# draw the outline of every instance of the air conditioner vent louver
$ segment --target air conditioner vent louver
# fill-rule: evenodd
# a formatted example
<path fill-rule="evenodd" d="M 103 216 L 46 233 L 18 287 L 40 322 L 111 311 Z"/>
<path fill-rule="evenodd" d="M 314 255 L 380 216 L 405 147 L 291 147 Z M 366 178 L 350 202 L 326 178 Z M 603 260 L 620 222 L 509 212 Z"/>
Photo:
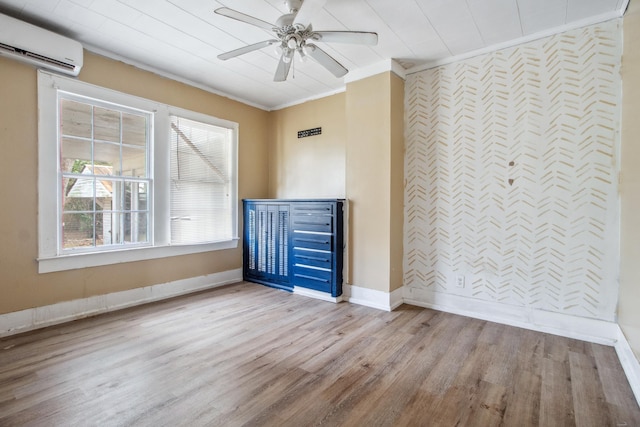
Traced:
<path fill-rule="evenodd" d="M 0 14 L 0 56 L 4 56 L 41 67 L 76 76 L 78 75 L 83 64 L 83 48 L 79 42 L 19 20 Z"/>
<path fill-rule="evenodd" d="M 0 44 L 0 49 L 2 49 L 11 52 L 17 52 L 17 49 L 11 46 L 1 43 Z"/>
<path fill-rule="evenodd" d="M 0 44 L 0 49 L 15 53 L 16 54 L 24 55 L 26 57 L 33 58 L 33 59 L 72 71 L 75 69 L 75 65 L 71 64 L 61 61 L 57 60 L 35 53 L 20 49 L 1 43 Z"/>

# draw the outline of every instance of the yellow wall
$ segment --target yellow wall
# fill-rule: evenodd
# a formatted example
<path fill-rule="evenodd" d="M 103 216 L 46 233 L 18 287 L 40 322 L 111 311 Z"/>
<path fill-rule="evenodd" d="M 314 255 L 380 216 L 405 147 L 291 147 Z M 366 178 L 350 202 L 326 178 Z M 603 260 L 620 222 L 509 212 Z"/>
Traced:
<path fill-rule="evenodd" d="M 348 237 L 345 276 L 345 284 L 389 292 L 402 287 L 402 276 L 404 161 L 404 81 L 393 73 L 388 72 L 347 84 L 347 92 L 272 112 L 271 147 L 269 166 L 269 196 L 277 198 L 326 198 L 345 197 L 349 200 Z M 322 126 L 322 135 L 301 139 L 297 139 L 297 131 Z"/>
<path fill-rule="evenodd" d="M 391 78 L 390 85 L 391 96 L 390 109 L 391 124 L 390 135 L 391 153 L 390 202 L 390 292 L 403 286 L 403 243 L 404 235 L 403 231 L 404 219 L 404 157 L 405 153 L 404 126 L 404 80 L 394 74 L 390 74 Z"/>
<path fill-rule="evenodd" d="M 272 127 L 269 166 L 269 195 L 274 198 L 345 198 L 345 153 L 346 131 L 345 94 L 341 93 L 328 97 L 272 112 L 270 117 Z M 297 131 L 322 127 L 322 134 L 314 136 L 298 139 Z"/>
<path fill-rule="evenodd" d="M 0 143 L 3 151 L 0 157 L 0 192 L 2 199 L 0 210 L 0 314 L 77 299 L 241 268 L 242 258 L 241 245 L 236 249 L 138 262 L 44 274 L 37 273 L 37 103 L 37 86 L 36 71 L 33 67 L 0 57 Z M 94 84 L 233 121 L 239 122 L 239 198 L 268 196 L 268 176 L 267 157 L 269 122 L 269 113 L 153 74 L 97 55 L 86 53 L 84 67 L 78 79 Z"/>
<path fill-rule="evenodd" d="M 349 201 L 349 242 L 350 252 L 348 284 L 390 293 L 402 285 L 402 237 L 403 164 L 402 153 L 404 142 L 402 134 L 404 84 L 401 79 L 391 72 L 388 72 L 347 84 L 346 99 L 347 130 L 346 167 L 346 188 Z"/>
<path fill-rule="evenodd" d="M 621 190 L 621 265 L 618 314 L 618 322 L 637 357 L 640 358 L 640 165 L 640 123 L 638 110 L 640 109 L 640 0 L 632 0 L 624 19 L 623 29 L 624 37 L 624 47 L 622 69 L 623 86 L 621 167 L 622 171 L 620 190 Z"/>

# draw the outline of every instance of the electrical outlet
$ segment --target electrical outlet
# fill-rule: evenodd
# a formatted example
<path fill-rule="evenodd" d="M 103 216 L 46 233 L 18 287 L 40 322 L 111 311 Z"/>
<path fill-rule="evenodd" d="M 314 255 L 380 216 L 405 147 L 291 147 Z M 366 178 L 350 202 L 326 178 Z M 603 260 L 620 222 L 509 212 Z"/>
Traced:
<path fill-rule="evenodd" d="M 464 288 L 465 284 L 465 276 L 463 275 L 457 275 L 456 278 L 456 287 L 459 288 Z"/>

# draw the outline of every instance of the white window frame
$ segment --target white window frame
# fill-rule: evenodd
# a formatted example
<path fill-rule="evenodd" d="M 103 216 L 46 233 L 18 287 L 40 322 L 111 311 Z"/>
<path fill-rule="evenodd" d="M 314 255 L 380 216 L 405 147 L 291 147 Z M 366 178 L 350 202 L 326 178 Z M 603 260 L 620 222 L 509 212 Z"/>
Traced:
<path fill-rule="evenodd" d="M 42 71 L 38 71 L 38 97 L 39 113 L 38 130 L 39 134 L 38 149 L 38 271 L 42 273 L 160 258 L 234 248 L 238 247 L 238 175 L 237 160 L 239 127 L 237 123 L 142 98 Z M 60 251 L 59 212 L 60 189 L 58 184 L 60 171 L 58 99 L 58 90 L 154 113 L 152 126 L 153 142 L 149 148 L 151 188 L 152 199 L 151 204 L 149 245 L 142 247 L 120 247 L 104 249 L 93 252 Z M 233 130 L 232 164 L 234 168 L 232 187 L 232 233 L 234 237 L 230 240 L 208 243 L 184 245 L 170 245 L 170 183 L 169 158 L 170 118 L 171 114 Z"/>

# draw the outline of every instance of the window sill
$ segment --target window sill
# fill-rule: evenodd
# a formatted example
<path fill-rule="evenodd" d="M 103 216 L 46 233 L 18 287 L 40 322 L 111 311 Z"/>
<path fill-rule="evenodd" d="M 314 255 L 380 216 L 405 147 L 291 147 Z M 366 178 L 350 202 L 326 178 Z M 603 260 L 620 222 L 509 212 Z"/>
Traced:
<path fill-rule="evenodd" d="M 39 274 L 61 271 L 131 262 L 155 259 L 213 251 L 228 249 L 235 249 L 238 245 L 238 237 L 231 240 L 205 244 L 172 246 L 152 247 L 134 248 L 95 253 L 83 253 L 59 256 L 55 257 L 38 259 L 38 270 Z"/>

